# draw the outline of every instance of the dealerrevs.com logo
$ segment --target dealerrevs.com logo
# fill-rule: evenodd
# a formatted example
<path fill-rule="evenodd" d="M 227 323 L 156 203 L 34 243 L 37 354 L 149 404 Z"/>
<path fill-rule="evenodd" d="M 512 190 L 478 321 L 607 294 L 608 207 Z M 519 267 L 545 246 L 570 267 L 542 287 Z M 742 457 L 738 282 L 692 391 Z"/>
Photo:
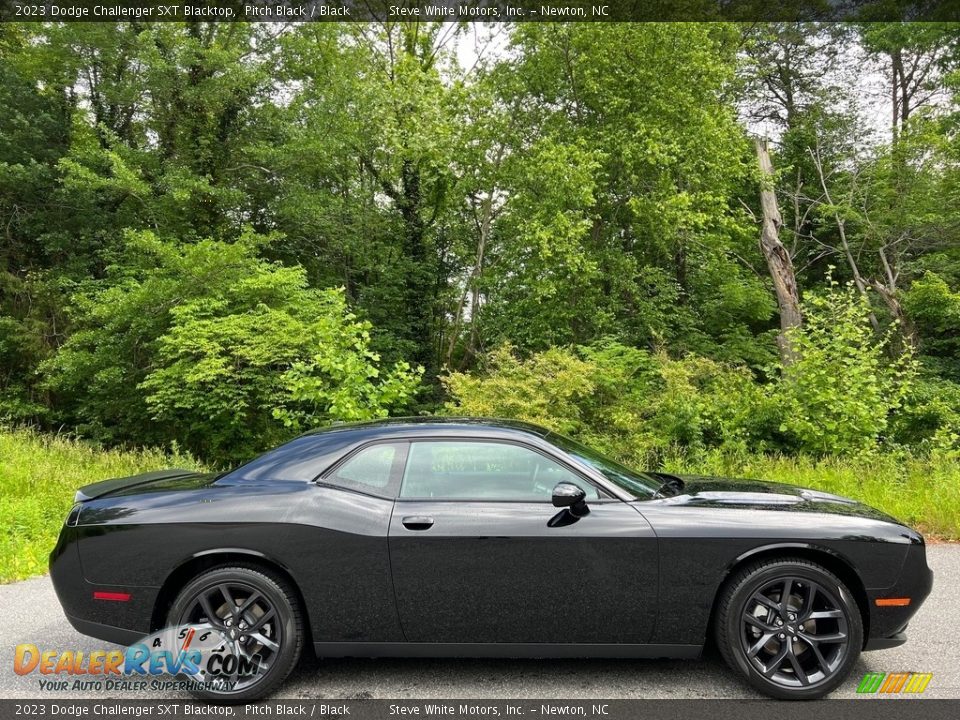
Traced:
<path fill-rule="evenodd" d="M 855 691 L 859 694 L 879 694 L 883 695 L 906 694 L 920 694 L 924 692 L 932 679 L 932 673 L 917 673 L 909 672 L 891 673 L 873 672 L 865 675 Z"/>
<path fill-rule="evenodd" d="M 260 656 L 243 649 L 230 637 L 206 624 L 166 628 L 122 650 L 81 651 L 40 649 L 36 644 L 26 643 L 15 646 L 14 670 L 17 675 L 37 675 L 40 691 L 71 691 L 84 690 L 123 691 L 186 689 L 215 689 L 228 692 L 252 684 L 260 676 Z M 161 679 L 160 676 L 177 676 L 179 680 Z"/>

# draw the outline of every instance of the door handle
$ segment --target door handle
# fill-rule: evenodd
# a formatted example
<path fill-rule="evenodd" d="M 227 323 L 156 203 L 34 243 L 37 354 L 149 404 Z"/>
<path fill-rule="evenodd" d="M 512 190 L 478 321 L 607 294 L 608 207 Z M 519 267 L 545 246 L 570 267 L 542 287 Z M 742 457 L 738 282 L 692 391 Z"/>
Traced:
<path fill-rule="evenodd" d="M 420 516 L 408 516 L 402 518 L 402 523 L 408 530 L 421 531 L 430 529 L 434 525 L 434 520 L 432 517 Z"/>

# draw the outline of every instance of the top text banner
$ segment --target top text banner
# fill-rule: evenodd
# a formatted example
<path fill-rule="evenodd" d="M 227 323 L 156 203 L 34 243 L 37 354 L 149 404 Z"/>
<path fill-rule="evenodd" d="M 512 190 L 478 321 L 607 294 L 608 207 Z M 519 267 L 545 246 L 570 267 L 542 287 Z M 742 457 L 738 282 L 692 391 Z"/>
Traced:
<path fill-rule="evenodd" d="M 0 22 L 110 22 L 114 21 L 165 22 L 201 21 L 294 22 L 395 21 L 504 22 L 705 21 L 960 21 L 960 0 L 556 0 L 552 2 L 525 0 L 248 0 L 70 0 L 27 2 L 20 0 L 0 0 Z"/>

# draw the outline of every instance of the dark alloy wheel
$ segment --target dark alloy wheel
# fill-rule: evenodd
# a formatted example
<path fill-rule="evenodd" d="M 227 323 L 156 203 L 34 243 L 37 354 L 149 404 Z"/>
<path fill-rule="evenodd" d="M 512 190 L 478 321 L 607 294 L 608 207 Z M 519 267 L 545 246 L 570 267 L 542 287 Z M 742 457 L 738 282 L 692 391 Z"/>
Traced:
<path fill-rule="evenodd" d="M 728 582 L 719 599 L 716 628 L 718 644 L 725 660 L 734 670 L 745 674 L 752 685 L 765 694 L 782 699 L 811 699 L 821 697 L 833 690 L 846 677 L 861 652 L 863 633 L 860 612 L 850 592 L 838 578 L 821 566 L 799 558 L 759 562 L 740 571 Z"/>
<path fill-rule="evenodd" d="M 211 632 L 216 637 L 214 654 L 220 655 L 215 666 L 217 673 L 190 679 L 203 682 L 203 688 L 192 688 L 190 693 L 201 699 L 223 702 L 237 702 L 263 697 L 283 682 L 298 660 L 303 643 L 303 625 L 296 595 L 286 582 L 259 568 L 233 566 L 210 569 L 186 585 L 175 600 L 168 616 L 169 624 L 178 628 L 188 627 L 199 633 Z"/>

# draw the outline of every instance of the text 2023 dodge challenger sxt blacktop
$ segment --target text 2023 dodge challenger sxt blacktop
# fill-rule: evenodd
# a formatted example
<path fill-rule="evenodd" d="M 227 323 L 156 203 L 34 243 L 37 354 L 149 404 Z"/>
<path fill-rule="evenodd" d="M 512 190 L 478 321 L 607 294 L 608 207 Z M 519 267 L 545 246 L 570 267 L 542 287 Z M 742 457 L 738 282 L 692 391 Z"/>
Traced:
<path fill-rule="evenodd" d="M 169 471 L 100 482 L 81 488 L 51 558 L 51 573 L 60 602 L 75 629 L 98 638 L 128 644 L 165 627 L 215 630 L 218 649 L 243 659 L 190 685 L 201 698 L 230 702 L 263 696 L 284 681 L 305 645 L 321 656 L 696 657 L 712 636 L 730 666 L 763 693 L 780 698 L 818 698 L 841 683 L 862 651 L 903 644 L 906 624 L 932 588 L 922 536 L 878 511 L 846 498 L 788 485 L 634 472 L 569 439 L 530 425 L 501 421 L 425 419 L 375 422 L 310 432 L 222 475 Z"/>

